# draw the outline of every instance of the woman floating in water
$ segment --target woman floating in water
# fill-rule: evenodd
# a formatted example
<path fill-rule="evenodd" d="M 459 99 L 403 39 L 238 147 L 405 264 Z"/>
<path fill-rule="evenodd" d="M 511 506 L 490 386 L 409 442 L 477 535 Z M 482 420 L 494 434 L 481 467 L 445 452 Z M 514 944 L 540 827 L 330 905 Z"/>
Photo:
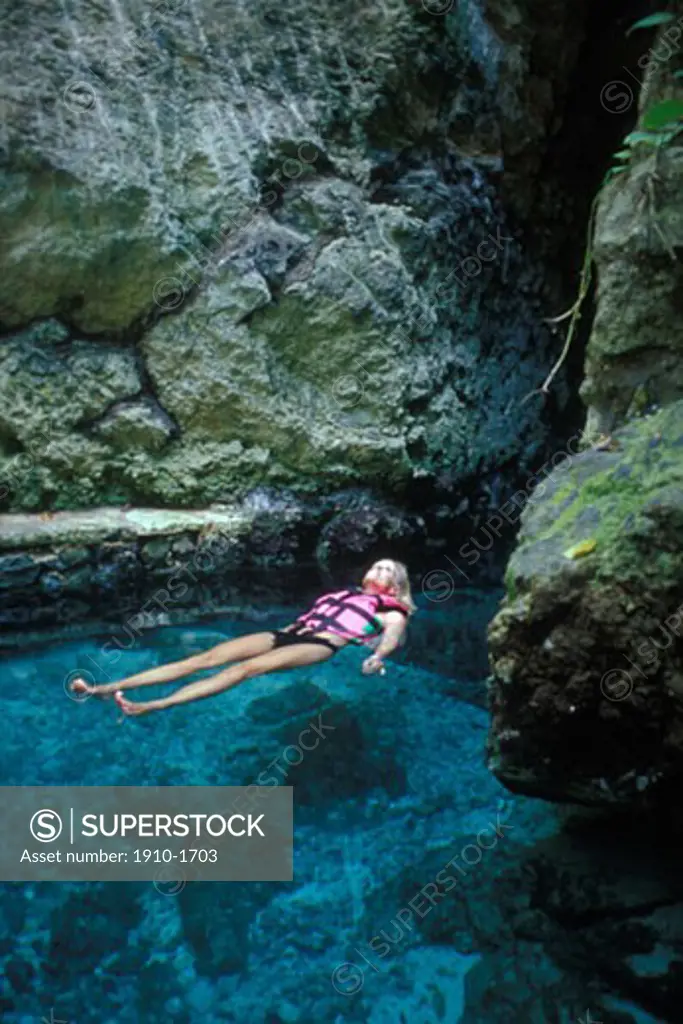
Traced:
<path fill-rule="evenodd" d="M 248 679 L 269 673 L 324 662 L 349 643 L 365 643 L 379 640 L 373 653 L 363 662 L 362 671 L 366 674 L 384 672 L 383 658 L 392 653 L 402 641 L 408 618 L 415 611 L 406 566 L 391 560 L 382 560 L 375 563 L 364 577 L 361 589 L 339 591 L 321 596 L 308 611 L 282 630 L 255 633 L 223 643 L 197 655 L 134 675 L 116 683 L 89 686 L 82 678 L 75 678 L 70 688 L 77 693 L 105 696 L 113 693 L 118 705 L 126 715 L 138 715 L 213 696 Z M 185 685 L 167 697 L 144 702 L 133 702 L 124 697 L 123 690 L 171 681 L 201 670 L 225 665 L 231 662 L 239 662 L 206 679 Z"/>

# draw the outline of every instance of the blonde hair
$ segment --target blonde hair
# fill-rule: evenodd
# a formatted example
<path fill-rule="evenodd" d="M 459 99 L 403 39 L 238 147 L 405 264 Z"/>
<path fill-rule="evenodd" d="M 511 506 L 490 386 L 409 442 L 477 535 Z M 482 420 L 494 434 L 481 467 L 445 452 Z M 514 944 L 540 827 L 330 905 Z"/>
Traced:
<path fill-rule="evenodd" d="M 398 591 L 397 597 L 408 609 L 411 615 L 418 609 L 413 599 L 412 595 L 407 567 L 404 563 L 391 559 L 382 559 L 378 561 L 389 561 L 393 565 L 395 580 Z M 378 563 L 376 561 L 371 568 Z"/>

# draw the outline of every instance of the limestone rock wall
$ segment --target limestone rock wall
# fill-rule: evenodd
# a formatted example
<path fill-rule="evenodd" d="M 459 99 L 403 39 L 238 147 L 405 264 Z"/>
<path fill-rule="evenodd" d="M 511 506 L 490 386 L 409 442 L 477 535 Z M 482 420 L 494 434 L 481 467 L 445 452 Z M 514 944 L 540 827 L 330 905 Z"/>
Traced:
<path fill-rule="evenodd" d="M 0 232 L 5 240 L 0 258 L 0 477 L 4 510 L 62 509 L 125 503 L 193 507 L 224 501 L 263 482 L 312 494 L 368 482 L 396 496 L 420 480 L 445 489 L 537 450 L 549 428 L 534 406 L 520 400 L 543 379 L 558 349 L 542 318 L 561 307 L 568 285 L 546 271 L 556 242 L 538 228 L 543 206 L 552 206 L 552 186 L 539 193 L 534 180 L 581 41 L 584 4 L 460 3 L 436 6 L 405 1 L 287 4 L 180 0 L 151 6 L 135 0 L 98 4 L 38 0 L 29 8 L 11 5 L 3 16 Z M 535 210 L 534 231 L 525 235 L 523 219 Z M 556 398 L 561 411 L 568 393 L 560 381 Z"/>
<path fill-rule="evenodd" d="M 626 170 L 613 177 L 602 192 L 596 225 L 594 255 L 597 274 L 596 314 L 589 341 L 581 394 L 588 407 L 589 429 L 609 431 L 630 417 L 683 397 L 683 308 L 681 301 L 683 278 L 680 259 L 683 248 L 683 136 L 679 134 L 662 146 L 644 137 L 625 162 Z M 683 56 L 678 40 L 683 22 L 683 5 L 677 4 L 678 18 L 662 28 L 650 47 L 643 43 L 640 64 L 644 80 L 639 102 L 639 118 L 634 130 L 642 132 L 647 111 L 663 100 L 683 99 L 683 82 L 675 72 L 683 70 Z"/>

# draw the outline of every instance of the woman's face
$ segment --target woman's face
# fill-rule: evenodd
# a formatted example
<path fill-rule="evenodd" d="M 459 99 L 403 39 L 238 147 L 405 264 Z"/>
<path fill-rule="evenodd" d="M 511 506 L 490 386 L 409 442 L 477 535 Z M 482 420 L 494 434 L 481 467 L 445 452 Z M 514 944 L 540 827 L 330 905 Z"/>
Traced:
<path fill-rule="evenodd" d="M 370 568 L 363 581 L 364 587 L 371 589 L 378 589 L 384 592 L 394 592 L 397 590 L 396 573 L 393 562 L 389 560 L 382 560 L 377 562 Z"/>

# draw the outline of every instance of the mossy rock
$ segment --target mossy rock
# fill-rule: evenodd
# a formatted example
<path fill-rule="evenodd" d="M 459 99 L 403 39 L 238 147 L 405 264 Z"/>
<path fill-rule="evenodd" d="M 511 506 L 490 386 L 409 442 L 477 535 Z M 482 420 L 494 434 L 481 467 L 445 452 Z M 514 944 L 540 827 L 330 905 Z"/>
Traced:
<path fill-rule="evenodd" d="M 146 190 L 138 187 L 110 187 L 95 195 L 73 175 L 47 171 L 0 173 L 3 203 L 0 213 L 0 233 L 5 241 L 0 259 L 0 320 L 7 327 L 19 326 L 38 318 L 60 315 L 85 332 L 121 331 L 155 308 L 154 290 L 157 281 L 187 265 L 183 233 L 169 234 L 163 209 L 155 206 Z"/>
<path fill-rule="evenodd" d="M 668 521 L 672 530 L 683 527 L 683 401 L 654 414 L 632 422 L 614 435 L 613 443 L 603 450 L 596 446 L 567 461 L 531 494 L 529 504 L 522 517 L 524 528 L 506 574 L 506 582 L 519 593 L 538 571 L 546 576 L 560 569 L 583 571 L 583 561 L 566 558 L 564 553 L 584 541 L 595 540 L 595 550 L 586 556 L 596 586 L 615 580 L 639 579 L 645 569 L 638 555 L 648 538 L 655 544 L 664 542 L 663 531 Z M 660 562 L 654 567 L 659 578 L 674 580 L 678 569 L 683 570 L 683 549 L 671 551 L 673 561 L 669 567 Z"/>
<path fill-rule="evenodd" d="M 151 399 L 117 404 L 96 425 L 94 429 L 95 434 L 110 443 L 115 448 L 122 451 L 134 451 L 138 449 L 154 451 L 160 450 L 174 434 L 174 425 L 165 412 Z"/>
<path fill-rule="evenodd" d="M 647 803 L 659 799 L 669 783 L 683 774 L 683 434 L 683 401 L 616 431 L 612 439 L 565 462 L 534 492 L 522 518 L 522 532 L 506 573 L 507 598 L 489 627 L 492 723 L 489 747 L 492 769 L 510 788 L 555 799 L 593 803 Z"/>
<path fill-rule="evenodd" d="M 347 259 L 353 268 L 353 256 L 333 253 L 317 263 L 312 282 L 287 285 L 277 302 L 271 300 L 265 275 L 274 289 L 285 273 L 289 256 L 305 251 L 306 239 L 291 232 L 255 234 L 252 247 L 243 247 L 236 263 L 228 264 L 187 310 L 159 322 L 142 340 L 143 354 L 161 404 L 180 426 L 183 451 L 198 453 L 208 445 L 239 446 L 239 455 L 215 470 L 243 487 L 261 483 L 292 485 L 317 490 L 323 480 L 331 486 L 345 486 L 362 477 L 380 476 L 395 487 L 410 477 L 405 433 L 397 428 L 397 413 L 406 376 L 398 344 L 368 307 L 369 288 L 343 267 Z M 371 254 L 360 244 L 355 246 L 356 272 L 371 280 Z M 245 286 L 250 279 L 255 284 L 248 296 Z M 182 458 L 177 446 L 173 459 Z"/>
<path fill-rule="evenodd" d="M 52 322 L 53 330 L 48 332 L 42 324 L 37 331 L 30 329 L 6 341 L 0 351 L 0 439 L 28 446 L 31 439 L 42 440 L 44 448 L 51 442 L 56 446 L 59 438 L 67 436 L 74 428 L 103 414 L 114 402 L 139 392 L 141 385 L 134 352 L 124 346 L 95 345 L 81 341 L 68 342 L 63 350 L 59 347 L 64 342 L 57 325 Z"/>

